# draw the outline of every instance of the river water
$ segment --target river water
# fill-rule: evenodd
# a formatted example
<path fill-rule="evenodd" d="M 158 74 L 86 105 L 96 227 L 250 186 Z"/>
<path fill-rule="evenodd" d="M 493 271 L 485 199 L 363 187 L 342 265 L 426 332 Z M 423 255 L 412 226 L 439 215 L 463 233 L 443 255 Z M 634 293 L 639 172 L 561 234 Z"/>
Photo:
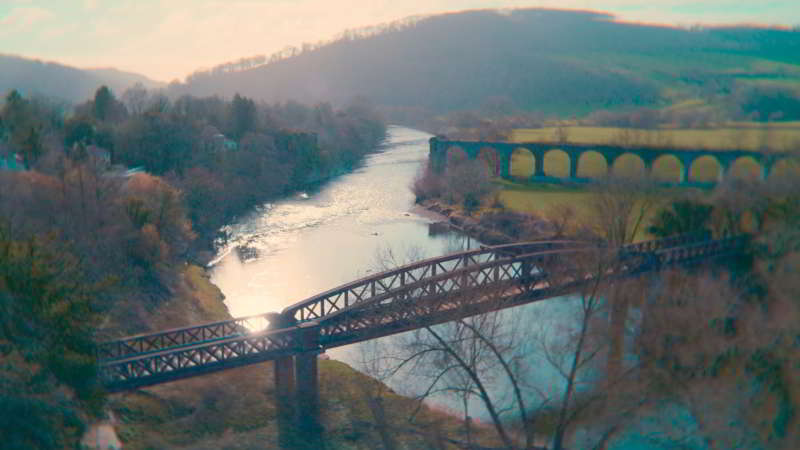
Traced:
<path fill-rule="evenodd" d="M 234 317 L 281 310 L 285 307 L 319 293 L 385 268 L 388 258 L 390 266 L 461 250 L 476 244 L 456 234 L 430 236 L 428 226 L 432 220 L 414 212 L 414 198 L 409 186 L 427 158 L 429 134 L 402 127 L 389 127 L 387 140 L 378 151 L 367 156 L 362 166 L 353 172 L 329 182 L 316 191 L 301 193 L 291 198 L 262 206 L 230 227 L 230 244 L 220 252 L 213 264 L 211 279 L 224 293 L 227 307 Z M 401 336 L 381 339 L 379 347 L 366 344 L 328 350 L 329 356 L 361 369 L 366 354 L 389 348 Z M 513 316 L 520 317 L 535 314 L 538 325 L 553 323 L 568 314 L 563 309 L 570 306 L 562 302 L 544 302 L 514 309 Z M 386 380 L 393 389 L 411 395 L 425 387 L 425 380 L 406 374 Z M 436 406 L 460 411 L 460 401 L 445 395 L 437 395 L 431 400 Z M 539 371 L 536 375 L 543 386 L 552 385 L 556 373 Z M 477 398 L 472 400 L 469 408 L 476 417 L 485 417 L 485 411 Z M 513 322 L 512 311 L 502 312 L 504 321 Z M 498 386 L 498 392 L 507 390 Z"/>
<path fill-rule="evenodd" d="M 412 251 L 420 256 L 433 256 L 460 249 L 462 239 L 452 235 L 428 236 L 428 225 L 432 220 L 412 212 L 413 196 L 409 188 L 414 177 L 427 157 L 429 135 L 412 129 L 389 126 L 387 142 L 375 153 L 368 155 L 360 168 L 325 184 L 315 192 L 300 193 L 291 198 L 262 206 L 231 226 L 231 244 L 219 253 L 211 272 L 212 280 L 226 296 L 226 303 L 233 317 L 281 310 L 285 307 L 318 293 L 380 270 L 378 262 L 388 250 L 400 258 Z"/>
<path fill-rule="evenodd" d="M 230 227 L 230 244 L 220 252 L 213 265 L 210 278 L 224 293 L 228 308 L 234 317 L 280 310 L 298 301 L 385 268 L 388 260 L 390 266 L 461 250 L 476 243 L 456 234 L 430 236 L 428 229 L 431 219 L 414 212 L 414 197 L 409 186 L 427 158 L 429 134 L 402 127 L 389 127 L 387 140 L 378 151 L 367 156 L 362 166 L 353 172 L 329 182 L 316 191 L 301 193 L 291 198 L 262 206 Z M 361 369 L 365 358 L 390 347 L 401 337 L 382 338 L 379 346 L 364 344 L 329 350 L 327 355 Z M 516 317 L 535 313 L 539 324 L 549 323 L 565 315 L 564 308 L 570 305 L 544 302 L 514 309 Z M 425 379 L 407 373 L 385 381 L 395 390 L 410 395 L 417 394 L 425 385 Z M 454 410 L 461 410 L 460 400 L 444 395 L 436 395 L 431 400 L 436 406 Z M 485 411 L 478 399 L 472 399 L 470 409 L 475 417 L 485 417 Z M 556 373 L 539 371 L 541 385 L 552 385 Z M 513 322 L 512 312 L 503 312 L 503 321 Z M 496 390 L 501 393 L 506 388 L 498 386 Z"/>
<path fill-rule="evenodd" d="M 324 184 L 320 188 L 256 208 L 248 215 L 230 226 L 231 238 L 228 246 L 221 250 L 212 264 L 211 279 L 225 295 L 227 308 L 234 317 L 280 310 L 298 301 L 385 268 L 388 258 L 389 266 L 460 250 L 476 244 L 456 234 L 430 236 L 427 228 L 432 220 L 414 211 L 410 185 L 427 158 L 429 134 L 407 128 L 393 126 L 388 128 L 388 138 L 378 151 L 367 156 L 362 166 L 355 171 Z M 576 316 L 574 309 L 580 305 L 573 299 L 554 299 L 500 312 L 503 322 L 522 324 L 527 330 L 546 337 L 542 342 L 557 343 L 560 335 L 567 333 Z M 558 399 L 563 391 L 563 382 L 554 367 L 548 367 L 533 339 L 524 342 L 525 364 L 532 368 L 527 381 L 552 401 Z M 380 339 L 377 347 L 369 343 L 330 350 L 328 356 L 345 362 L 358 369 L 363 369 L 363 360 L 391 345 L 400 336 Z M 415 379 L 413 373 L 384 380 L 396 391 L 409 395 L 417 394 L 425 383 L 425 379 Z M 428 400 L 434 406 L 455 411 L 461 411 L 461 400 L 447 395 L 435 395 Z M 487 412 L 476 398 L 468 403 L 472 417 L 487 419 Z M 508 397 L 511 391 L 502 383 L 492 387 L 498 397 Z M 629 443 L 614 447 L 627 449 L 640 447 Z M 650 441 L 649 448 L 659 447 Z"/>
<path fill-rule="evenodd" d="M 385 143 L 374 153 L 368 155 L 360 168 L 325 184 L 315 191 L 299 193 L 291 198 L 264 205 L 230 226 L 230 244 L 220 252 L 213 264 L 211 279 L 226 295 L 226 305 L 234 317 L 279 310 L 318 293 L 383 269 L 388 259 L 398 264 L 425 257 L 435 256 L 463 249 L 470 243 L 457 234 L 429 235 L 428 226 L 432 220 L 414 212 L 414 197 L 409 186 L 427 158 L 429 134 L 407 128 L 391 126 Z M 329 351 L 331 357 L 353 364 L 352 349 Z"/>

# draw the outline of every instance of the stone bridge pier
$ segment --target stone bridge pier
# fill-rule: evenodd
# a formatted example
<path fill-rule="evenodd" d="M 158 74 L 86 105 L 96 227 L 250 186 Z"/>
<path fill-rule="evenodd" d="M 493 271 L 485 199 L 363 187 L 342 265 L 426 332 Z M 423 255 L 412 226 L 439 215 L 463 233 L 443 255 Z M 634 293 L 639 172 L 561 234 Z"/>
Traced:
<path fill-rule="evenodd" d="M 323 352 L 319 343 L 319 325 L 315 320 L 298 324 L 293 317 L 275 314 L 270 317 L 270 329 L 281 329 L 296 327 L 296 331 L 291 339 L 295 342 L 300 351 L 293 355 L 282 356 L 274 361 L 274 380 L 275 392 L 278 409 L 279 431 L 279 440 L 283 448 L 307 448 L 320 448 L 323 429 L 320 419 L 318 369 L 318 355 Z"/>

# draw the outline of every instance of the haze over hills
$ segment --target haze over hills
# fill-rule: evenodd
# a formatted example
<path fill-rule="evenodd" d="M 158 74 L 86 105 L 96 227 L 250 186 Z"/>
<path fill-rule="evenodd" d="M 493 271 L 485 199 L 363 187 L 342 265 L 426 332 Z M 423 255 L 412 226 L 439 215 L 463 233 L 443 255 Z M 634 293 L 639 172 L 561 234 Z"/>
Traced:
<path fill-rule="evenodd" d="M 564 115 L 581 114 L 592 110 L 636 106 L 663 106 L 698 97 L 711 102 L 738 89 L 754 85 L 796 89 L 800 84 L 800 31 L 756 28 L 729 28 L 687 29 L 615 22 L 611 16 L 599 13 L 529 9 L 507 12 L 473 11 L 433 16 L 366 37 L 345 38 L 259 67 L 222 73 L 197 72 L 173 93 L 244 95 L 271 101 L 299 100 L 307 102 L 328 101 L 341 104 L 362 96 L 380 106 L 395 108 L 421 108 L 435 113 L 480 107 L 489 100 L 501 98 L 521 109 Z"/>
<path fill-rule="evenodd" d="M 168 92 L 173 98 L 183 94 L 232 96 L 236 93 L 266 101 L 330 102 L 342 106 L 360 97 L 397 114 L 389 119 L 469 109 L 518 109 L 562 116 L 581 115 L 599 109 L 670 106 L 690 101 L 697 106 L 730 109 L 730 102 L 747 103 L 747 89 L 780 89 L 784 94 L 767 96 L 779 104 L 800 91 L 800 31 L 745 27 L 688 29 L 616 22 L 606 13 L 529 9 L 497 12 L 489 10 L 460 12 L 402 21 L 366 35 L 348 33 L 342 38 L 322 46 L 310 47 L 264 64 L 266 57 L 246 64 L 229 64 L 225 71 L 195 71 L 184 84 L 170 86 Z M 25 93 L 42 94 L 77 103 L 88 98 L 103 83 L 119 94 L 137 82 L 151 89 L 165 86 L 142 75 L 111 69 L 79 69 L 65 65 L 0 54 L 0 93 L 15 88 Z M 800 105 L 777 105 L 780 110 L 800 109 Z"/>
<path fill-rule="evenodd" d="M 52 62 L 47 62 L 10 55 L 0 54 L 0 94 L 14 88 L 27 95 L 37 94 L 57 98 L 71 102 L 81 102 L 91 97 L 99 86 L 106 85 L 116 92 L 120 93 L 137 82 L 148 88 L 159 88 L 165 84 L 150 79 L 142 75 L 118 70 L 113 68 L 81 69 Z"/>

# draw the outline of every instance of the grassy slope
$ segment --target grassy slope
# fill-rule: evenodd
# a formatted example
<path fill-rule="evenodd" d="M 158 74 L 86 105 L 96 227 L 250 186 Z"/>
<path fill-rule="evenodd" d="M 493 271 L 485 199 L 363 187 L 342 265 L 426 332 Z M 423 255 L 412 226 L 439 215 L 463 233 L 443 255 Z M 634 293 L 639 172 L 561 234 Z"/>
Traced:
<path fill-rule="evenodd" d="M 584 189 L 540 184 L 524 184 L 505 181 L 497 181 L 500 187 L 499 196 L 504 206 L 514 211 L 523 212 L 546 218 L 555 212 L 557 206 L 568 205 L 575 211 L 577 221 L 584 223 L 590 223 L 592 194 Z M 636 234 L 635 238 L 636 242 L 650 238 L 645 231 L 655 210 L 654 208 L 645 219 L 644 223 Z"/>

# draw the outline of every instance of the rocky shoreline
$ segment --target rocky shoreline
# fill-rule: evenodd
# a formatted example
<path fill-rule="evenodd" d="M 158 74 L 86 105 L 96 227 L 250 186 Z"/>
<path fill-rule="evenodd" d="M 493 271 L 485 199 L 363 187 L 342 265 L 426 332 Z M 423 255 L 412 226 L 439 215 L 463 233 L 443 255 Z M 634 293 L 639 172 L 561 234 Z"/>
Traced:
<path fill-rule="evenodd" d="M 466 214 L 450 205 L 448 205 L 436 200 L 428 199 L 418 204 L 417 208 L 425 211 L 429 214 L 423 214 L 423 215 L 438 221 L 430 225 L 433 233 L 455 230 L 472 238 L 485 245 L 499 245 L 512 243 L 518 240 L 513 237 L 496 229 L 487 227 L 474 217 Z"/>

